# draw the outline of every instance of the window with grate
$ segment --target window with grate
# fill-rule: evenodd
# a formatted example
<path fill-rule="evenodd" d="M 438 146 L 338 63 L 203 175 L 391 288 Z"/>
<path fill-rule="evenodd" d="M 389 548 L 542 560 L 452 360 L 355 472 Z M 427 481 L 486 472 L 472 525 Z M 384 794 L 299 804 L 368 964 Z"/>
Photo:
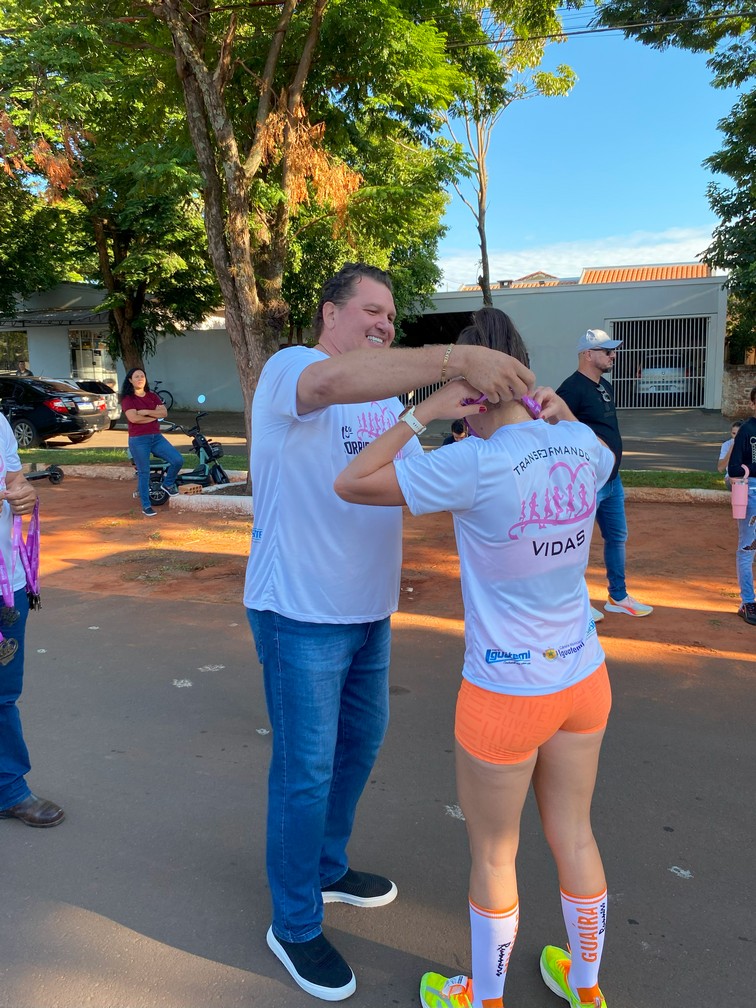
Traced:
<path fill-rule="evenodd" d="M 622 345 L 617 354 L 612 374 L 616 403 L 619 408 L 638 407 L 702 407 L 704 400 L 707 338 L 710 319 L 707 315 L 670 318 L 612 321 L 611 326 L 611 338 L 622 340 Z"/>

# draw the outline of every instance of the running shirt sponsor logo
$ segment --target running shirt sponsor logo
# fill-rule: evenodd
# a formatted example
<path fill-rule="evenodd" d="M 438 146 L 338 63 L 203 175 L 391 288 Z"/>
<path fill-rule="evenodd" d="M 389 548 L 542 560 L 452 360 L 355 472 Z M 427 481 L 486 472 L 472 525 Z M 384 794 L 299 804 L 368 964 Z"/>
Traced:
<path fill-rule="evenodd" d="M 550 648 L 542 652 L 544 658 L 550 661 L 560 658 L 565 658 L 579 653 L 585 646 L 585 640 L 581 640 L 568 644 L 558 648 Z"/>
<path fill-rule="evenodd" d="M 253 527 L 252 534 L 252 541 L 261 541 L 263 536 L 262 529 L 258 527 Z"/>
<path fill-rule="evenodd" d="M 487 664 L 494 664 L 498 663 L 511 664 L 529 664 L 531 660 L 531 651 L 527 650 L 520 652 L 505 651 L 498 649 L 487 649 L 485 655 L 485 660 Z"/>

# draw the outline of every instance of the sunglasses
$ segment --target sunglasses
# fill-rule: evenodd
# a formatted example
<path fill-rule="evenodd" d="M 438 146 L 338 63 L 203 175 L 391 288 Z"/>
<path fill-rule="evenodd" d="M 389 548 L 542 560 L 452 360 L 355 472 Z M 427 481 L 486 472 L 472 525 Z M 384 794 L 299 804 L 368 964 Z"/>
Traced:
<path fill-rule="evenodd" d="M 596 388 L 598 393 L 601 397 L 605 403 L 611 403 L 611 396 L 607 389 L 602 385 L 599 384 Z"/>

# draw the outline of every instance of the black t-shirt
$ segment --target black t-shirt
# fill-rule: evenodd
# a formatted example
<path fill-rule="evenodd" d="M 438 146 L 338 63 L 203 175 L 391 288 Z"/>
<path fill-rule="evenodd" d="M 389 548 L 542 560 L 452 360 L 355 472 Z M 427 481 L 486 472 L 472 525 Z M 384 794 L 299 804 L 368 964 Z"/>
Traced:
<path fill-rule="evenodd" d="M 620 466 L 622 454 L 622 439 L 619 431 L 612 385 L 602 378 L 597 383 L 577 370 L 563 382 L 556 391 L 559 396 L 565 401 L 577 419 L 591 428 L 615 455 L 615 464 L 609 477 L 611 481 L 616 477 Z"/>
<path fill-rule="evenodd" d="M 749 477 L 756 478 L 756 418 L 752 418 L 742 424 L 736 436 L 728 465 L 728 476 L 735 477 L 743 478 L 744 474 L 742 468 L 743 463 L 749 468 Z"/>

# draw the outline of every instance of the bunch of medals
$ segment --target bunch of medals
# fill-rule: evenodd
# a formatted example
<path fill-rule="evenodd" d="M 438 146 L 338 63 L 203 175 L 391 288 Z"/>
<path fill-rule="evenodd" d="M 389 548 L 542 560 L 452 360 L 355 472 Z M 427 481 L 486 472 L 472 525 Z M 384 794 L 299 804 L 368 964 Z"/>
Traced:
<path fill-rule="evenodd" d="M 39 609 L 41 604 L 39 590 L 39 501 L 37 500 L 34 507 L 26 539 L 24 539 L 21 516 L 17 515 L 13 519 L 11 570 L 9 574 L 2 552 L 0 552 L 0 588 L 2 592 L 3 605 L 0 611 L 0 665 L 6 665 L 12 660 L 18 649 L 18 641 L 10 635 L 21 614 L 15 606 L 13 583 L 17 557 L 21 561 L 26 575 L 26 590 L 30 609 Z"/>

